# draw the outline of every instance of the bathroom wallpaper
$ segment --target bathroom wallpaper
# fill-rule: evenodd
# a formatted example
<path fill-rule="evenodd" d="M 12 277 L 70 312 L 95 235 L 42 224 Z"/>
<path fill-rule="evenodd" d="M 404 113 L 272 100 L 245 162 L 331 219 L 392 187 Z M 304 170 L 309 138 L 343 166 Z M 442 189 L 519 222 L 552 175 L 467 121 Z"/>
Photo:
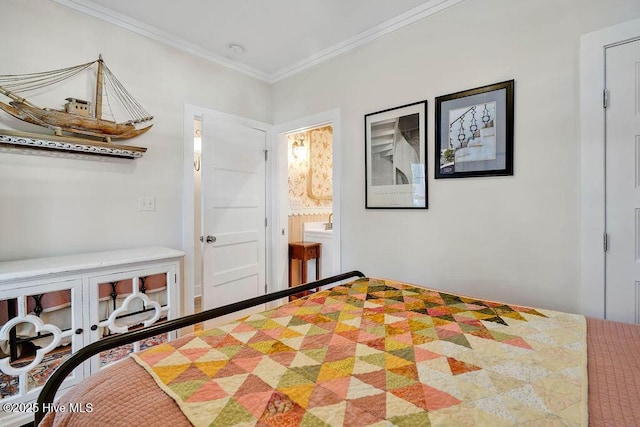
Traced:
<path fill-rule="evenodd" d="M 333 165 L 332 142 L 332 126 L 324 126 L 288 136 L 289 161 L 288 170 L 289 197 L 290 215 L 301 215 L 330 213 L 332 209 L 332 187 L 333 183 L 332 176 Z M 296 141 L 306 146 L 303 154 L 298 151 L 294 153 L 293 146 Z"/>

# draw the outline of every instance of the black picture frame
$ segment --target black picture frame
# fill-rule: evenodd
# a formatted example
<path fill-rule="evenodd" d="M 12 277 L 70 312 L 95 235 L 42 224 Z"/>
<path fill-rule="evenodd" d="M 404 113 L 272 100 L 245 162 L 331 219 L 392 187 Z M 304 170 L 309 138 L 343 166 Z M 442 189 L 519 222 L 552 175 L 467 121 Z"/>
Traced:
<path fill-rule="evenodd" d="M 365 208 L 370 209 L 428 209 L 426 137 L 427 133 L 427 100 L 417 102 L 364 115 L 365 133 Z"/>
<path fill-rule="evenodd" d="M 513 175 L 514 127 L 514 80 L 501 82 L 437 97 L 435 101 L 435 150 L 434 154 L 435 170 L 435 179 L 493 176 L 506 176 Z"/>

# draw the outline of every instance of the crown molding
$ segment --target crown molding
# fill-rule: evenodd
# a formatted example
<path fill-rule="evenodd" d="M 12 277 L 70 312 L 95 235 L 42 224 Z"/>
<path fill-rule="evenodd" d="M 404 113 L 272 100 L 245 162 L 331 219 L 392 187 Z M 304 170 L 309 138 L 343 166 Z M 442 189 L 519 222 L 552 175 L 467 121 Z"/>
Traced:
<path fill-rule="evenodd" d="M 457 4 L 466 0 L 431 0 L 406 12 L 332 46 L 290 66 L 282 69 L 270 75 L 269 83 L 274 83 L 292 76 L 302 71 L 355 49 L 376 39 Z"/>
<path fill-rule="evenodd" d="M 335 57 L 341 55 L 376 39 L 466 0 L 431 0 L 422 4 L 380 24 L 332 46 L 289 66 L 270 74 L 264 72 L 260 70 L 217 55 L 183 39 L 108 8 L 102 6 L 90 0 L 50 0 L 61 5 L 163 43 L 250 76 L 269 83 L 280 81 Z"/>
<path fill-rule="evenodd" d="M 270 79 L 268 74 L 259 70 L 217 55 L 198 46 L 174 35 L 115 11 L 104 7 L 90 0 L 50 0 L 66 7 L 112 24 L 171 46 L 183 51 L 193 54 L 202 58 L 258 79 L 268 82 Z"/>

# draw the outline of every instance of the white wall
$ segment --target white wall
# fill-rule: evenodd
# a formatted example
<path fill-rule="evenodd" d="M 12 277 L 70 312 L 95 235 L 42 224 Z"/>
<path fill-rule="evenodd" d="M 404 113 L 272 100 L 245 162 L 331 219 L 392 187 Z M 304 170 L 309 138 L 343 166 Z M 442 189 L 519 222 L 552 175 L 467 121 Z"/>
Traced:
<path fill-rule="evenodd" d="M 579 35 L 640 16 L 640 3 L 636 0 L 571 0 L 557 1 L 470 0 L 395 32 L 355 51 L 273 85 L 273 122 L 279 123 L 332 108 L 340 108 L 343 123 L 342 212 L 343 270 L 361 269 L 365 274 L 407 281 L 477 296 L 568 311 L 579 311 L 579 48 Z M 434 98 L 441 95 L 514 78 L 515 82 L 515 176 L 442 180 L 433 180 Z M 364 114 L 417 101 L 428 99 L 428 162 L 429 210 L 365 210 L 364 205 Z"/>
<path fill-rule="evenodd" d="M 156 119 L 152 131 L 130 142 L 150 149 L 142 159 L 117 161 L 77 160 L 0 152 L 0 261 L 31 257 L 149 245 L 181 246 L 183 105 L 188 103 L 265 122 L 281 123 L 340 107 L 342 127 L 342 230 L 343 269 L 359 268 L 369 275 L 388 277 L 474 295 L 578 312 L 579 174 L 579 35 L 640 16 L 640 3 L 636 0 L 572 0 L 556 1 L 470 0 L 272 86 L 45 0 L 2 0 L 0 75 L 41 71 L 87 62 L 102 53 L 109 66 Z M 516 79 L 515 176 L 433 181 L 433 110 L 436 96 L 512 78 Z M 428 99 L 429 211 L 365 210 L 364 205 L 364 114 L 424 99 Z M 59 106 L 67 96 L 84 97 L 89 83 L 77 80 L 70 89 L 44 93 L 37 101 L 45 106 Z M 1 113 L 0 127 L 43 132 Z M 156 196 L 157 212 L 138 212 L 138 196 Z"/>
<path fill-rule="evenodd" d="M 155 116 L 154 127 L 144 135 L 129 141 L 131 145 L 148 147 L 148 151 L 142 159 L 106 161 L 66 159 L 0 152 L 0 261 L 34 257 L 152 245 L 181 248 L 182 204 L 183 125 L 184 104 L 188 103 L 261 121 L 270 121 L 270 86 L 265 83 L 77 12 L 46 0 L 2 0 L 0 34 L 0 74 L 14 74 L 49 70 L 87 62 L 96 58 L 100 52 L 110 68 L 143 106 Z M 59 107 L 68 96 L 83 98 L 88 97 L 88 81 L 74 81 L 71 87 L 43 94 L 34 101 L 42 106 Z M 43 128 L 27 125 L 0 112 L 0 128 L 44 132 Z M 156 196 L 157 208 L 155 212 L 138 212 L 138 196 Z"/>

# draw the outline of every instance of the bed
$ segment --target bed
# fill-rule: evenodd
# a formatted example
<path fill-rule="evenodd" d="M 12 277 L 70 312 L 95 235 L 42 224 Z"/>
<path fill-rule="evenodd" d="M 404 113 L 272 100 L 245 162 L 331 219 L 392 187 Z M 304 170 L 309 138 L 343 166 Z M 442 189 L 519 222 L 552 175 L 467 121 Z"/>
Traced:
<path fill-rule="evenodd" d="M 42 426 L 105 425 L 169 425 L 173 427 L 196 425 L 320 426 L 335 425 L 415 426 L 438 425 L 519 425 L 634 426 L 640 424 L 640 326 L 588 318 L 578 315 L 477 299 L 384 279 L 367 278 L 357 271 L 242 302 L 100 341 L 80 350 L 52 376 L 38 399 L 39 408 L 72 407 L 76 410 L 35 414 Z M 338 285 L 237 321 L 188 335 L 143 351 L 94 375 L 50 405 L 61 381 L 83 360 L 111 346 L 115 346 L 188 325 L 331 283 Z"/>

